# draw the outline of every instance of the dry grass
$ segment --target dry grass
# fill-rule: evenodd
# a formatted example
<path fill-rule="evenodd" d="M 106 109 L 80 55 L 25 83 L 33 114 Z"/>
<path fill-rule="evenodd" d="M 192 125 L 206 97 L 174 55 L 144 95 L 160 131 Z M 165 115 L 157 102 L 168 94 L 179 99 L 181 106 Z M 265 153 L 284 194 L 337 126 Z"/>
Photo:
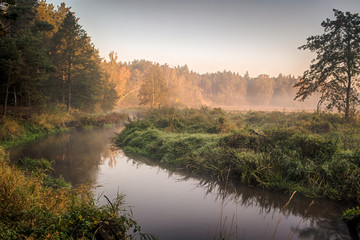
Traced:
<path fill-rule="evenodd" d="M 13 119 L 9 118 L 1 118 L 0 121 L 0 141 L 9 140 L 11 140 L 20 135 L 24 133 L 24 129 L 23 128 L 19 123 L 19 122 Z"/>

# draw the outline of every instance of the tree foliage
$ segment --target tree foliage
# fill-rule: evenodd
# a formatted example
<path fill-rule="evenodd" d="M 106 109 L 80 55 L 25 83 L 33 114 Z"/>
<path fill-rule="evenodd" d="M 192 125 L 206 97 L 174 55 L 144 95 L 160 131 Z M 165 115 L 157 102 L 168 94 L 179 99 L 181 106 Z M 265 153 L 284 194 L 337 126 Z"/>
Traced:
<path fill-rule="evenodd" d="M 167 105 L 168 103 L 168 88 L 167 88 L 163 74 L 159 66 L 155 65 L 149 69 L 145 76 L 145 79 L 139 91 L 140 104 L 146 105 L 150 105 L 151 108 L 156 107 L 160 105 Z"/>
<path fill-rule="evenodd" d="M 308 49 L 317 54 L 317 58 L 313 60 L 309 70 L 305 71 L 299 82 L 294 85 L 300 88 L 296 95 L 295 99 L 304 100 L 314 93 L 318 92 L 321 94 L 320 103 L 326 103 L 328 109 L 336 108 L 340 112 L 344 112 L 346 118 L 348 118 L 351 112 L 359 102 L 359 96 L 358 89 L 360 86 L 359 78 L 360 68 L 360 18 L 358 14 L 353 14 L 349 12 L 345 13 L 334 9 L 335 20 L 327 19 L 320 24 L 324 27 L 324 33 L 321 35 L 312 36 L 307 39 L 307 43 L 298 49 Z"/>
<path fill-rule="evenodd" d="M 108 78 L 109 83 L 113 86 L 118 96 L 124 96 L 124 95 L 126 91 L 126 85 L 131 75 L 129 70 L 126 65 L 119 62 L 118 63 L 118 58 L 117 53 L 113 52 L 110 52 L 109 57 L 110 61 L 106 61 L 106 60 L 102 63 L 102 67 L 104 71 Z"/>

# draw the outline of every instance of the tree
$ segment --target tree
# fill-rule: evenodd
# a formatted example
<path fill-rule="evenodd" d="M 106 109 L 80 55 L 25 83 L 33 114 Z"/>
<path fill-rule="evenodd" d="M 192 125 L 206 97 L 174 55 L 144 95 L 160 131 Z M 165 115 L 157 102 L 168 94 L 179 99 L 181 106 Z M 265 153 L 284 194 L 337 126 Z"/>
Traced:
<path fill-rule="evenodd" d="M 152 109 L 154 106 L 165 105 L 168 103 L 168 89 L 162 72 L 159 66 L 160 65 L 155 65 L 150 68 L 145 76 L 145 79 L 139 91 L 140 104 L 146 105 L 150 105 Z"/>
<path fill-rule="evenodd" d="M 86 33 L 78 23 L 78 21 L 72 12 L 68 12 L 63 22 L 58 31 L 54 36 L 54 46 L 52 51 L 55 61 L 55 63 L 58 68 L 58 75 L 60 80 L 63 84 L 62 90 L 63 92 L 63 102 L 66 96 L 67 113 L 70 111 L 72 100 L 73 86 L 82 86 L 86 88 L 78 89 L 83 93 L 86 93 L 88 85 L 84 86 L 81 81 L 86 79 L 86 77 L 94 77 L 84 72 L 95 71 L 96 75 L 101 70 L 97 68 L 94 71 L 93 64 L 93 55 L 95 50 L 91 44 L 90 40 Z M 81 96 L 87 95 L 83 94 Z"/>
<path fill-rule="evenodd" d="M 126 65 L 119 63 L 121 62 L 117 62 L 118 57 L 117 53 L 113 52 L 110 52 L 109 57 L 110 61 L 109 62 L 105 61 L 102 63 L 102 67 L 104 71 L 107 75 L 109 84 L 113 87 L 116 92 L 117 95 L 121 97 L 125 95 L 126 85 L 131 75 L 129 70 Z"/>
<path fill-rule="evenodd" d="M 307 39 L 307 44 L 298 48 L 303 50 L 308 49 L 317 54 L 317 58 L 313 60 L 309 70 L 305 71 L 302 78 L 293 87 L 300 87 L 294 99 L 303 101 L 314 93 L 321 93 L 319 104 L 327 102 L 327 109 L 337 108 L 339 112 L 344 112 L 346 120 L 350 115 L 350 110 L 355 108 L 359 101 L 359 94 L 357 89 L 360 85 L 359 72 L 360 74 L 360 18 L 358 14 L 352 14 L 349 12 L 344 13 L 334 9 L 335 20 L 326 19 L 321 25 L 324 29 L 324 33 L 321 35 L 312 36 Z"/>
<path fill-rule="evenodd" d="M 257 78 L 254 79 L 250 79 L 248 83 L 247 95 L 247 99 L 250 104 L 259 105 L 269 105 L 270 102 L 274 92 L 274 87 L 275 83 L 274 80 L 267 75 L 263 74 L 262 74 L 257 77 Z"/>

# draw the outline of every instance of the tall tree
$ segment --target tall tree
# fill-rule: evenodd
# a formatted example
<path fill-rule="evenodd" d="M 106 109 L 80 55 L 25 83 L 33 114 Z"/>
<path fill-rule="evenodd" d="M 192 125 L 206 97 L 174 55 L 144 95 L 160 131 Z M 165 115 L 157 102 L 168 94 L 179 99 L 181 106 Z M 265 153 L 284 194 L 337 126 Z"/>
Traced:
<path fill-rule="evenodd" d="M 108 94 L 114 90 L 113 87 L 106 84 L 106 77 L 101 68 L 101 59 L 98 51 L 91 42 L 90 38 L 78 23 L 78 20 L 72 12 L 68 12 L 63 22 L 58 31 L 53 35 L 53 44 L 52 53 L 57 69 L 58 83 L 62 82 L 63 95 L 62 100 L 66 100 L 67 112 L 73 107 L 92 112 L 95 108 L 104 103 L 104 99 L 108 101 L 109 98 L 104 98 L 104 94 Z M 112 97 L 109 99 L 114 99 L 114 94 L 111 93 Z M 106 104 L 107 107 L 112 104 Z M 58 86 L 61 84 L 55 84 Z"/>
<path fill-rule="evenodd" d="M 67 100 L 66 104 L 67 106 L 67 112 L 69 112 L 71 106 L 72 88 L 74 80 L 79 72 L 81 60 L 82 48 L 85 46 L 87 37 L 85 32 L 78 23 L 78 18 L 77 20 L 72 12 L 68 12 L 61 26 L 58 31 L 54 36 L 54 45 L 53 52 L 56 64 L 58 68 L 61 73 L 61 81 L 63 81 L 63 99 L 65 102 L 65 94 L 66 92 Z"/>
<path fill-rule="evenodd" d="M 138 95 L 140 99 L 140 104 L 146 105 L 150 105 L 151 108 L 161 105 L 167 105 L 168 103 L 168 90 L 163 74 L 159 65 L 155 65 L 150 68 L 145 76 L 145 78 Z"/>
<path fill-rule="evenodd" d="M 335 20 L 326 19 L 321 25 L 324 29 L 324 33 L 321 35 L 312 36 L 307 39 L 307 44 L 298 48 L 303 50 L 308 49 L 317 54 L 317 58 L 313 60 L 309 70 L 305 71 L 302 78 L 294 86 L 299 88 L 297 93 L 295 99 L 304 100 L 314 93 L 318 92 L 321 94 L 320 103 L 326 102 L 328 109 L 337 108 L 339 112 L 343 112 L 346 119 L 349 118 L 351 109 L 354 109 L 359 102 L 359 98 L 358 87 L 360 87 L 360 19 L 359 14 L 353 14 L 349 12 L 344 13 L 334 9 Z"/>

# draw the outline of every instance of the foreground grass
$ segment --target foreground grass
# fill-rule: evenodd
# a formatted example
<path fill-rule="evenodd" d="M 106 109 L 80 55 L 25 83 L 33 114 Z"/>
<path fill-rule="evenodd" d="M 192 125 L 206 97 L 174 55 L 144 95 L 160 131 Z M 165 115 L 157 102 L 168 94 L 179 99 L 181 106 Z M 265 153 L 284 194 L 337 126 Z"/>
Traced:
<path fill-rule="evenodd" d="M 311 197 L 326 197 L 332 199 L 360 202 L 360 125 L 356 119 L 349 123 L 336 114 L 292 113 L 273 112 L 227 113 L 219 109 L 210 109 L 206 108 L 178 110 L 165 108 L 152 111 L 142 120 L 128 124 L 124 130 L 118 135 L 117 143 L 126 152 L 138 154 L 168 163 L 174 164 L 200 174 L 209 175 L 221 181 L 225 181 L 228 175 L 231 180 L 272 189 L 278 189 L 291 192 L 297 191 Z"/>

